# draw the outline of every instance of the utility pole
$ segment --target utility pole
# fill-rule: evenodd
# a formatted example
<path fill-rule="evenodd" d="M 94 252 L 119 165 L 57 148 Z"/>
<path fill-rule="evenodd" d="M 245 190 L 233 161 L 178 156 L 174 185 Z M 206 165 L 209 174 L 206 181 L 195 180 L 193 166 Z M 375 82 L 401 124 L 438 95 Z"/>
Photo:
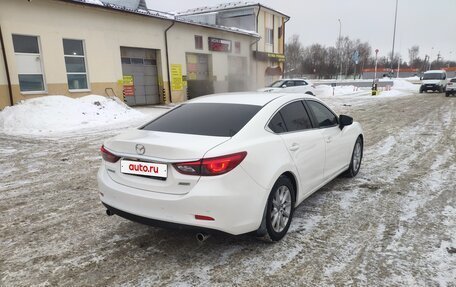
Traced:
<path fill-rule="evenodd" d="M 398 1 L 399 0 L 396 0 L 395 16 L 394 25 L 393 40 L 392 47 L 391 62 L 390 66 L 391 72 L 393 69 L 394 51 L 395 43 L 396 28 L 397 20 Z"/>
<path fill-rule="evenodd" d="M 339 58 L 340 62 L 339 63 L 340 71 L 339 76 L 340 74 L 340 80 L 342 80 L 342 47 L 341 30 L 342 26 L 341 19 L 338 19 L 339 25 L 339 35 L 338 39 L 339 45 Z"/>

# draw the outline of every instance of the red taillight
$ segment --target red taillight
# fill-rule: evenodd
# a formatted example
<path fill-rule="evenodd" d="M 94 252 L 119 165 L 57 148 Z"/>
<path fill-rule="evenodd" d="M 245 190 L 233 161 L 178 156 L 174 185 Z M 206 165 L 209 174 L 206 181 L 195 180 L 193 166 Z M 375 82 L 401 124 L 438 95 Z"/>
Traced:
<path fill-rule="evenodd" d="M 214 221 L 215 219 L 209 216 L 201 215 L 195 215 L 195 219 L 199 220 Z"/>
<path fill-rule="evenodd" d="M 105 161 L 113 163 L 117 162 L 120 158 L 120 157 L 113 154 L 104 148 L 103 144 L 100 149 L 102 157 Z"/>
<path fill-rule="evenodd" d="M 230 171 L 240 164 L 247 154 L 247 152 L 241 152 L 239 153 L 231 154 L 223 156 L 211 158 L 205 158 L 201 160 L 192 162 L 179 163 L 173 164 L 176 169 L 181 173 L 191 175 L 212 176 L 224 174 Z"/>
<path fill-rule="evenodd" d="M 247 152 L 242 152 L 219 157 L 203 159 L 201 167 L 201 175 L 211 176 L 218 175 L 226 173 L 230 171 L 240 164 L 247 154 Z"/>

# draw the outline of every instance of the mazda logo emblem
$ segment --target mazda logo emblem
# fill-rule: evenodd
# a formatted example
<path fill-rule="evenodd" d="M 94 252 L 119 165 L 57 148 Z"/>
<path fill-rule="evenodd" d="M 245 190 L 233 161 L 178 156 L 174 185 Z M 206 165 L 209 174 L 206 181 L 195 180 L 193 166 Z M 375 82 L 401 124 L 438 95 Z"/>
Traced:
<path fill-rule="evenodd" d="M 142 155 L 145 153 L 145 147 L 143 145 L 139 144 L 137 144 L 135 148 L 136 148 L 136 150 L 137 154 Z"/>

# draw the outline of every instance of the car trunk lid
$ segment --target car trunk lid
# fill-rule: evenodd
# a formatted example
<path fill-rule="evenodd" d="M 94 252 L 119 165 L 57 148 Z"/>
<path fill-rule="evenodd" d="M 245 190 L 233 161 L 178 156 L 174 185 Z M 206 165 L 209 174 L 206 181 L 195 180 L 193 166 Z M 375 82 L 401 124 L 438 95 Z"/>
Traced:
<path fill-rule="evenodd" d="M 105 148 L 109 151 L 121 157 L 121 159 L 115 163 L 105 162 L 106 169 L 111 178 L 116 182 L 123 185 L 148 191 L 171 194 L 187 194 L 199 180 L 200 176 L 180 174 L 172 165 L 172 163 L 194 161 L 203 158 L 204 154 L 211 149 L 230 139 L 229 137 L 219 137 L 161 132 L 142 130 L 135 130 L 119 136 L 105 143 Z M 155 177 L 131 174 L 121 168 L 122 164 L 129 164 L 132 162 L 158 164 L 160 168 L 166 169 L 164 177 Z"/>

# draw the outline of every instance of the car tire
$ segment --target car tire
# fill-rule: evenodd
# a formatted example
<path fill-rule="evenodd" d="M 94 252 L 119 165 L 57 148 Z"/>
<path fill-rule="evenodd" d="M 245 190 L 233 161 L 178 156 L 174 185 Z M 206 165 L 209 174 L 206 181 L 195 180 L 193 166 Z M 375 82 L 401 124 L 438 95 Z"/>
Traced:
<path fill-rule="evenodd" d="M 345 171 L 344 175 L 351 178 L 355 177 L 358 173 L 361 166 L 361 164 L 363 156 L 363 141 L 361 137 L 359 136 L 356 141 L 353 150 L 349 166 L 349 168 Z"/>
<path fill-rule="evenodd" d="M 450 95 L 449 91 L 448 93 L 447 91 L 445 94 L 446 97 L 449 97 Z"/>
<path fill-rule="evenodd" d="M 295 189 L 291 181 L 288 177 L 282 176 L 281 175 L 274 185 L 270 193 L 266 206 L 265 218 L 263 220 L 265 223 L 267 232 L 263 238 L 267 241 L 280 241 L 287 233 L 293 217 L 296 198 Z"/>
<path fill-rule="evenodd" d="M 420 87 L 419 93 L 423 93 L 424 90 L 421 88 Z"/>

